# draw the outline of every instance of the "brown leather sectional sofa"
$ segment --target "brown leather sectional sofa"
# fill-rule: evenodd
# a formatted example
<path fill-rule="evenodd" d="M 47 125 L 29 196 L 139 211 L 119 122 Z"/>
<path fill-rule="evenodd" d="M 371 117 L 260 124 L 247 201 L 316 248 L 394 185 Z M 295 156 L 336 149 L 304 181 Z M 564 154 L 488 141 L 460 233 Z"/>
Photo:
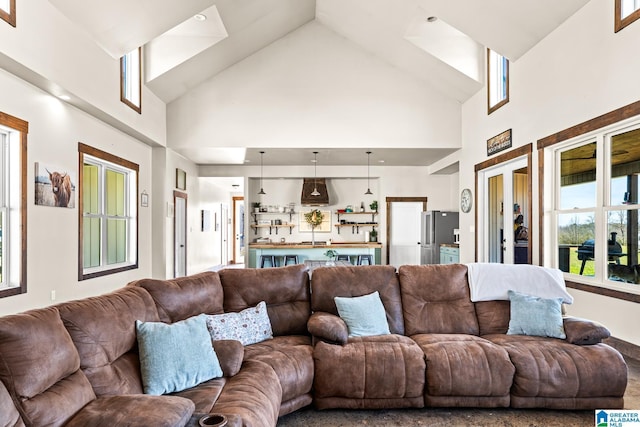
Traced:
<path fill-rule="evenodd" d="M 616 350 L 601 342 L 610 332 L 600 324 L 577 318 L 564 318 L 567 340 L 506 334 L 509 321 L 509 301 L 470 302 L 465 265 L 403 266 L 397 272 L 390 266 L 327 267 L 314 270 L 312 283 L 303 265 L 267 269 L 228 269 L 171 280 L 142 279 L 112 293 L 0 318 L 0 426 L 180 426 L 193 422 L 195 414 L 224 413 L 232 425 L 275 426 L 279 417 L 313 403 L 319 408 L 475 407 L 581 409 L 621 408 L 628 375 L 624 359 Z M 213 341 L 224 375 L 173 395 L 153 396 L 143 394 L 135 327 L 135 320 L 172 323 L 201 313 L 214 314 L 239 311 L 256 305 L 265 300 L 275 338 L 244 347 L 237 341 Z M 381 295 L 391 335 L 349 338 L 346 324 L 337 314 L 334 296 L 360 296 L 376 291 Z"/>

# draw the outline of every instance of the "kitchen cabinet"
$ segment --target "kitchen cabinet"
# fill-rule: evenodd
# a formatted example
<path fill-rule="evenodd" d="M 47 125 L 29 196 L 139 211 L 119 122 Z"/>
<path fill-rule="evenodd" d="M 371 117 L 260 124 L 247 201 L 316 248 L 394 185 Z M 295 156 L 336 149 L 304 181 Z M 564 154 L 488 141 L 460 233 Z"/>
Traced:
<path fill-rule="evenodd" d="M 440 245 L 440 264 L 454 264 L 459 263 L 460 258 L 459 257 L 459 247 L 452 245 Z"/>

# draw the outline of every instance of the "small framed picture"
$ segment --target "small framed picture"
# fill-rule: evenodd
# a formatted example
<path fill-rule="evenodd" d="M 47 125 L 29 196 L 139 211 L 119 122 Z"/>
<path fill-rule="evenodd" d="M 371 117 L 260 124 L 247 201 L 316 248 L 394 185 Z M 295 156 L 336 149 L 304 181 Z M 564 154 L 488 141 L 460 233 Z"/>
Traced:
<path fill-rule="evenodd" d="M 186 190 L 186 173 L 185 171 L 178 168 L 176 170 L 176 188 L 182 190 Z"/>

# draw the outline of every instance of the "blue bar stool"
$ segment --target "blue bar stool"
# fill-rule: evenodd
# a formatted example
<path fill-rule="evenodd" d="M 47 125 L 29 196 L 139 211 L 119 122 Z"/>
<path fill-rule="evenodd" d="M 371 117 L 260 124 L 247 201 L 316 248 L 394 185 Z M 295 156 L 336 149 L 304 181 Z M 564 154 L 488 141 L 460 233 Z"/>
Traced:
<path fill-rule="evenodd" d="M 283 264 L 284 266 L 288 265 L 289 260 L 290 261 L 293 261 L 294 264 L 298 264 L 298 256 L 296 255 L 287 254 L 289 255 L 284 255 Z"/>
<path fill-rule="evenodd" d="M 273 255 L 261 255 L 260 258 L 260 266 L 261 268 L 265 268 L 265 261 L 267 261 L 269 262 L 271 267 L 276 267 L 277 265 L 276 266 L 275 256 Z"/>
<path fill-rule="evenodd" d="M 349 255 L 344 254 L 342 255 L 337 255 L 336 261 L 347 261 L 351 263 L 351 260 Z"/>
<path fill-rule="evenodd" d="M 362 255 L 358 255 L 357 264 L 358 265 L 363 265 L 363 262 L 366 261 L 368 265 L 373 265 L 372 255 L 368 254 L 360 254 Z"/>

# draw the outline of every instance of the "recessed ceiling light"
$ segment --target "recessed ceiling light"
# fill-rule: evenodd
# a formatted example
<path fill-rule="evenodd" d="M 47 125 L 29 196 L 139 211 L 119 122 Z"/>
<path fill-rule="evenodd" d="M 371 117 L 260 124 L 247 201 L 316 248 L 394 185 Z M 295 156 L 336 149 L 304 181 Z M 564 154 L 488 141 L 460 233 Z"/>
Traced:
<path fill-rule="evenodd" d="M 70 96 L 66 95 L 59 95 L 58 98 L 65 101 L 69 101 L 71 98 Z"/>
<path fill-rule="evenodd" d="M 386 160 L 380 160 L 377 162 L 382 163 L 386 162 L 384 161 Z"/>
<path fill-rule="evenodd" d="M 207 16 L 203 14 L 197 14 L 193 17 L 198 21 L 205 21 L 207 18 Z"/>
<path fill-rule="evenodd" d="M 439 19 L 435 16 L 429 16 L 426 20 L 427 22 L 432 23 L 438 20 Z"/>

